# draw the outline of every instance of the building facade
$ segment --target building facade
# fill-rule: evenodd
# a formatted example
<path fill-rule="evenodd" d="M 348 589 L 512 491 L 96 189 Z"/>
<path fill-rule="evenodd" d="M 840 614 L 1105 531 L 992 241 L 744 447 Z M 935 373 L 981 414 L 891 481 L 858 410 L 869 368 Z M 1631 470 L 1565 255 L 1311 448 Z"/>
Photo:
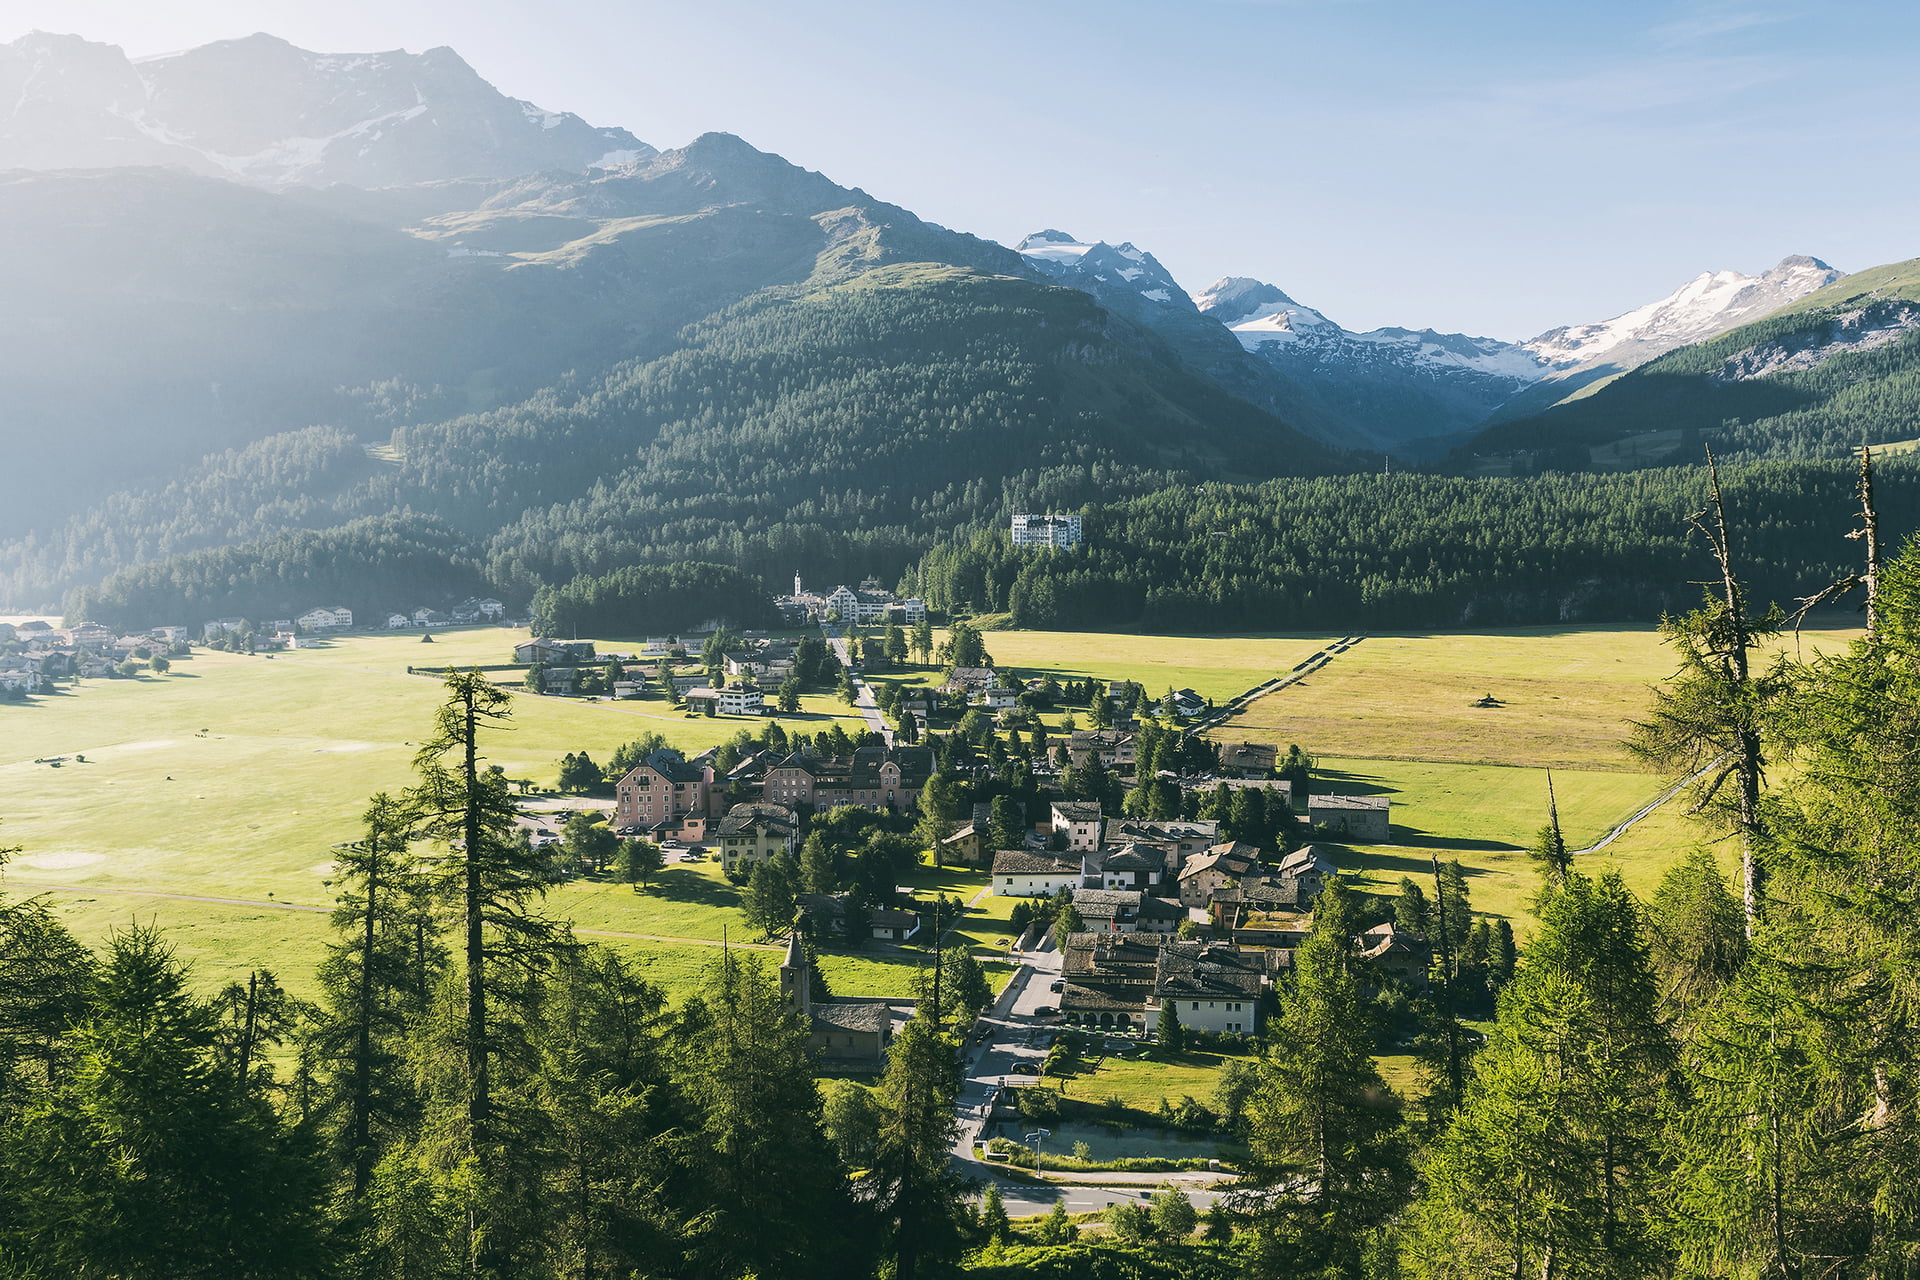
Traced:
<path fill-rule="evenodd" d="M 1045 547 L 1064 549 L 1079 545 L 1083 539 L 1082 517 L 1079 513 L 1047 514 L 1015 513 L 1010 517 L 1010 531 L 1013 545 L 1017 547 Z"/>

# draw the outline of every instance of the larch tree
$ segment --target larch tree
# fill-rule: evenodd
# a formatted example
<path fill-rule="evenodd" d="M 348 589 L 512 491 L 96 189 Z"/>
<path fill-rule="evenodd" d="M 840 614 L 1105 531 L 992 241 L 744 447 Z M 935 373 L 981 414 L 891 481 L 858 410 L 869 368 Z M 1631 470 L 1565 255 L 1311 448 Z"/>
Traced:
<path fill-rule="evenodd" d="M 1411 1175 L 1401 1132 L 1401 1104 L 1379 1075 L 1357 977 L 1348 962 L 1347 923 L 1339 918 L 1317 927 L 1295 954 L 1293 973 L 1279 994 L 1280 1010 L 1270 1021 L 1258 1082 L 1247 1109 L 1249 1164 L 1233 1206 L 1249 1215 L 1254 1241 L 1250 1264 L 1253 1275 L 1268 1277 L 1307 1275 L 1359 1279 L 1370 1238 L 1400 1207 Z"/>

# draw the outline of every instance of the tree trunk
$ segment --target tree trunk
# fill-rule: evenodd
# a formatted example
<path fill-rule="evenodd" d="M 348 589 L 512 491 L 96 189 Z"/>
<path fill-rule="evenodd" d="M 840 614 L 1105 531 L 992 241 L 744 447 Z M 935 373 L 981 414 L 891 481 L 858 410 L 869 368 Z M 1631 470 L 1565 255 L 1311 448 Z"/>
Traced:
<path fill-rule="evenodd" d="M 469 1074 L 469 1120 L 476 1143 L 482 1140 L 490 1119 L 490 1107 L 487 1010 L 485 991 L 485 958 L 482 914 L 483 896 L 481 849 L 483 838 L 478 800 L 477 713 L 470 696 L 464 707 L 463 779 L 465 800 L 464 829 L 464 899 L 466 958 L 467 1061 Z"/>

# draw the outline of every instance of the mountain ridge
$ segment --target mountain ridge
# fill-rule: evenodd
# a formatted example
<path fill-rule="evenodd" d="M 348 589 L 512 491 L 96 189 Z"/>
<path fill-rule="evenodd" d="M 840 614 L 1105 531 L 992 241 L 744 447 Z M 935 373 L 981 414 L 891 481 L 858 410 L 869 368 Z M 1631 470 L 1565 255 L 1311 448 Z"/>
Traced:
<path fill-rule="evenodd" d="M 569 112 L 551 112 L 498 92 L 450 48 L 357 54 L 316 54 L 264 33 L 134 61 L 116 46 L 37 30 L 0 47 L 0 101 L 14 104 L 0 116 L 0 168 L 88 168 L 163 163 L 265 187 L 336 183 L 377 186 L 458 178 L 507 177 L 539 168 L 613 166 L 656 155 L 656 149 L 618 128 L 595 128 Z"/>

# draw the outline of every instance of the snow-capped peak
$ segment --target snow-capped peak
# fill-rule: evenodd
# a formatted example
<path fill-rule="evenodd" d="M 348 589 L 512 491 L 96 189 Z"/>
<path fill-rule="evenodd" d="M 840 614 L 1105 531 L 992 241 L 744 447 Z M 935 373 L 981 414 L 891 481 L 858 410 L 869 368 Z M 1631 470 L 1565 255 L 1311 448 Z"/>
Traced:
<path fill-rule="evenodd" d="M 1186 293 L 1154 257 L 1130 243 L 1082 242 L 1058 229 L 1047 229 L 1025 237 L 1015 248 L 1031 265 L 1059 281 L 1106 297 L 1114 290 L 1155 303 L 1185 309 L 1192 305 Z"/>
<path fill-rule="evenodd" d="M 1731 270 L 1703 272 L 1663 298 L 1602 322 L 1554 328 L 1523 345 L 1541 360 L 1559 369 L 1601 360 L 1642 362 L 1653 354 L 1702 341 L 1763 316 L 1841 278 L 1842 273 L 1818 259 L 1795 254 L 1759 277 Z"/>
<path fill-rule="evenodd" d="M 1055 229 L 1047 229 L 1025 237 L 1015 248 L 1021 255 L 1037 262 L 1076 262 L 1095 246 L 1077 240 L 1066 233 Z"/>

